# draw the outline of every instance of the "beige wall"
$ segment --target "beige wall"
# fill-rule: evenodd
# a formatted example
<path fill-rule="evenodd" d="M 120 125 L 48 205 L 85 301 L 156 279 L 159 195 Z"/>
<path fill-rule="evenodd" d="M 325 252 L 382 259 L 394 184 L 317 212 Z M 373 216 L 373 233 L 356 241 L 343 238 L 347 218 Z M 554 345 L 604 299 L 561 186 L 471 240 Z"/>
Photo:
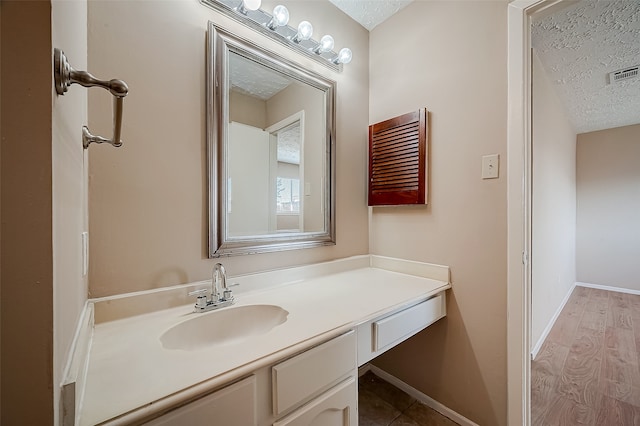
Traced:
<path fill-rule="evenodd" d="M 54 262 L 52 248 L 52 146 L 51 142 L 52 110 L 51 7 L 49 2 L 24 2 L 2 1 L 2 77 L 1 182 L 2 232 L 0 270 L 2 286 L 2 358 L 2 410 L 0 423 L 4 425 L 51 425 L 54 414 L 53 370 L 52 363 L 54 346 L 53 333 L 53 274 Z"/>
<path fill-rule="evenodd" d="M 61 414 L 59 410 L 60 384 L 77 322 L 87 295 L 86 279 L 81 275 L 81 233 L 86 227 L 86 171 L 81 139 L 81 127 L 87 116 L 87 91 L 74 85 L 64 97 L 54 95 L 52 67 L 53 47 L 62 47 L 75 68 L 86 69 L 86 2 L 80 1 L 2 2 L 2 48 L 3 52 L 2 75 L 3 96 L 2 101 L 2 191 L 2 348 L 2 379 L 3 399 L 1 424 L 57 424 Z"/>
<path fill-rule="evenodd" d="M 368 245 L 365 174 L 368 115 L 368 32 L 328 2 L 290 2 L 291 24 L 311 18 L 317 34 L 332 33 L 338 48 L 348 44 L 354 52 L 354 61 L 341 73 L 336 73 L 321 65 L 305 59 L 225 18 L 195 1 L 119 2 L 90 1 L 89 6 L 89 68 L 98 76 L 124 79 L 131 89 L 124 103 L 123 147 L 94 146 L 89 150 L 90 164 L 89 210 L 90 224 L 90 259 L 89 293 L 93 297 L 144 290 L 207 279 L 216 260 L 207 259 L 207 221 L 205 117 L 205 46 L 207 21 L 212 20 L 233 31 L 337 81 L 337 245 L 319 248 L 224 259 L 227 274 L 234 275 L 367 253 Z M 111 100 L 108 94 L 93 90 L 89 95 L 90 128 L 97 133 L 110 135 L 111 130 Z M 263 2 L 263 9 L 273 8 L 275 2 Z"/>
<path fill-rule="evenodd" d="M 267 105 L 265 101 L 232 90 L 230 91 L 229 108 L 229 121 L 238 122 L 262 129 L 267 128 Z"/>
<path fill-rule="evenodd" d="M 532 252 L 531 256 L 532 278 L 532 324 L 531 339 L 533 346 L 537 345 L 547 327 L 576 280 L 576 135 L 538 57 L 534 53 L 533 69 L 533 174 Z"/>
<path fill-rule="evenodd" d="M 425 207 L 400 207 L 372 208 L 370 245 L 371 253 L 450 265 L 453 290 L 449 293 L 447 317 L 375 361 L 382 368 L 443 404 L 481 425 L 506 425 L 507 396 L 506 327 L 507 251 L 506 151 L 507 99 L 506 87 L 507 33 L 507 2 L 421 1 L 413 3 L 370 33 L 370 122 L 373 123 L 424 107 L 430 111 L 430 173 L 429 204 Z M 493 153 L 501 154 L 502 166 L 499 179 L 481 180 L 481 156 Z"/>
<path fill-rule="evenodd" d="M 2 304 L 0 302 L 0 366 L 1 368 L 2 362 L 1 356 L 2 352 Z M 1 419 L 2 407 L 1 403 L 2 399 L 2 387 L 1 385 L 2 381 L 1 377 L 2 373 L 0 368 L 0 421 Z M 1 141 L 0 144 L 0 189 L 2 186 L 1 182 L 2 176 L 2 156 Z M 0 99 L 2 99 L 2 83 L 1 85 L 2 79 L 1 64 L 0 67 Z M 0 194 L 0 223 L 2 223 L 2 198 Z M 1 14 L 2 8 L 0 5 L 0 34 L 2 34 L 2 21 Z M 1 294 L 2 284 L 2 275 L 0 272 L 0 301 L 2 298 Z M 1 105 L 0 108 L 0 130 L 2 127 L 2 122 Z M 0 264 L 1 266 L 2 252 L 2 246 L 0 243 Z M 1 52 L 2 48 L 2 44 L 0 41 L 0 65 L 2 56 Z M 2 239 L 2 226 L 0 226 L 0 242 Z M 1 130 L 0 131 L 0 139 L 1 137 Z"/>
<path fill-rule="evenodd" d="M 577 280 L 583 282 L 625 288 L 640 292 L 640 262 L 640 226 L 638 222 L 638 214 L 640 207 L 640 124 L 578 135 L 577 148 Z"/>

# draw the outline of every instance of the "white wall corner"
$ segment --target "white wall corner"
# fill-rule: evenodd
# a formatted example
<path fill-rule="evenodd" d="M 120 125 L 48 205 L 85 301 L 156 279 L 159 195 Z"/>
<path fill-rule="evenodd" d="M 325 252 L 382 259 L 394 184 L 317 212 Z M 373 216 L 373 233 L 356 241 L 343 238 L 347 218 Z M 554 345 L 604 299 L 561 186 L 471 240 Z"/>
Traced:
<path fill-rule="evenodd" d="M 564 307 L 568 301 L 573 291 L 578 283 L 574 283 L 569 289 L 569 290 L 563 299 L 558 308 L 552 317 L 543 331 L 540 337 L 533 347 L 531 353 L 531 359 L 535 360 L 543 344 Z"/>

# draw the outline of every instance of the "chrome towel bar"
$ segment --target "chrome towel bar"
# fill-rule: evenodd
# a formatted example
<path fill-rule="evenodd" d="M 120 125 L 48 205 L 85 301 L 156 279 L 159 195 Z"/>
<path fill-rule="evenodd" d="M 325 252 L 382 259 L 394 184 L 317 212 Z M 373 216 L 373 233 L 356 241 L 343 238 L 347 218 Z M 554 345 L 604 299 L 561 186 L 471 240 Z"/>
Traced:
<path fill-rule="evenodd" d="M 87 126 L 83 126 L 82 130 L 83 140 L 83 146 L 86 150 L 90 143 L 108 143 L 116 147 L 122 146 L 121 138 L 122 122 L 123 98 L 128 94 L 128 86 L 124 81 L 116 79 L 112 79 L 108 81 L 97 79 L 89 73 L 85 71 L 77 71 L 70 66 L 63 51 L 55 47 L 54 52 L 54 75 L 56 91 L 58 95 L 63 95 L 71 84 L 76 83 L 86 87 L 101 87 L 107 90 L 114 96 L 113 113 L 114 132 L 112 139 L 108 139 L 95 135 L 91 134 Z"/>

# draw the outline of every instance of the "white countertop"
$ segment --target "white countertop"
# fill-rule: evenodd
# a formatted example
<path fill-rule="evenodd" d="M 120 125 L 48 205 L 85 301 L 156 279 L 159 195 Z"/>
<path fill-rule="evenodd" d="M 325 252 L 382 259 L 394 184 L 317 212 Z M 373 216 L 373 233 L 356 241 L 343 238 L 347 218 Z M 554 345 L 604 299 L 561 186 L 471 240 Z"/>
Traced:
<path fill-rule="evenodd" d="M 162 333 L 174 325 L 198 315 L 215 315 L 217 311 L 197 314 L 192 313 L 192 304 L 96 325 L 90 350 L 83 403 L 79 420 L 81 425 L 94 425 L 130 413 L 120 420 L 136 418 L 136 411 L 153 410 L 151 405 L 160 402 L 173 404 L 186 397 L 175 393 L 190 389 L 199 391 L 214 388 L 284 357 L 340 334 L 358 324 L 403 306 L 415 303 L 451 287 L 448 282 L 369 267 L 309 279 L 295 284 L 237 294 L 234 307 L 255 304 L 269 304 L 279 306 L 289 312 L 287 321 L 266 333 L 238 342 L 220 346 L 213 346 L 194 351 L 164 349 L 159 339 Z"/>

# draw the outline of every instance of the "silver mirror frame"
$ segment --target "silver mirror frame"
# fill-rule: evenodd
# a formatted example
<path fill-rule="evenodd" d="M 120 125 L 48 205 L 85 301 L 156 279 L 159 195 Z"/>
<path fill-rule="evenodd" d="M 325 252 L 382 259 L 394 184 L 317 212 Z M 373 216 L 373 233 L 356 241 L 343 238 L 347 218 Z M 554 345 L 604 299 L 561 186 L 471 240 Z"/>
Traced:
<path fill-rule="evenodd" d="M 208 27 L 207 68 L 207 138 L 209 230 L 208 257 L 213 258 L 228 256 L 261 253 L 335 245 L 335 99 L 336 83 L 253 43 L 235 35 L 210 21 Z M 318 232 L 286 233 L 247 237 L 228 237 L 225 227 L 227 222 L 227 192 L 224 184 L 227 174 L 227 150 L 229 111 L 229 52 L 234 52 L 325 92 L 326 122 L 325 147 L 326 147 L 324 197 L 325 212 L 324 219 L 324 231 Z"/>

